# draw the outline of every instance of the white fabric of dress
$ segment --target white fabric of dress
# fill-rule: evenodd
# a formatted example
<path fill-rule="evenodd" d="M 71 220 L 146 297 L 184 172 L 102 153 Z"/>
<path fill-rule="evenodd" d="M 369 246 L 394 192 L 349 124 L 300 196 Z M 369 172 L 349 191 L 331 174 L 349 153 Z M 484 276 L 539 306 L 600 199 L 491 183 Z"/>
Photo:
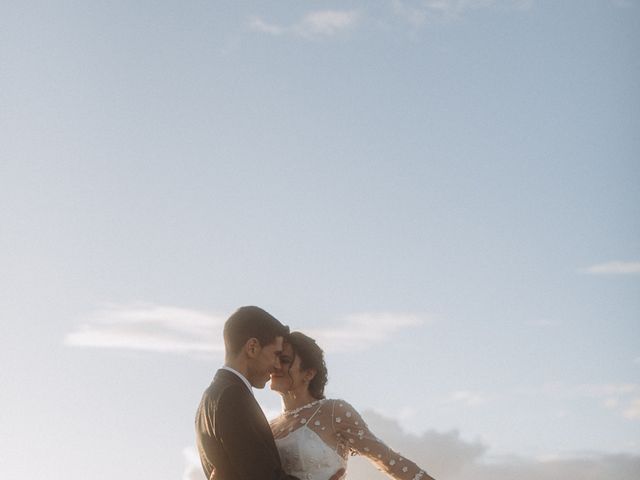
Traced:
<path fill-rule="evenodd" d="M 306 426 L 303 426 L 281 439 L 276 439 L 276 444 L 281 458 L 284 471 L 302 480 L 327 480 L 342 468 L 346 468 L 347 462 L 325 443 L 321 439 L 318 435 Z"/>
<path fill-rule="evenodd" d="M 283 413 L 270 423 L 285 472 L 302 480 L 327 480 L 341 468 L 346 468 L 349 455 L 361 454 L 372 461 L 377 468 L 396 480 L 433 480 L 420 467 L 391 449 L 371 433 L 363 419 L 351 405 L 343 400 L 322 399 L 292 411 Z"/>

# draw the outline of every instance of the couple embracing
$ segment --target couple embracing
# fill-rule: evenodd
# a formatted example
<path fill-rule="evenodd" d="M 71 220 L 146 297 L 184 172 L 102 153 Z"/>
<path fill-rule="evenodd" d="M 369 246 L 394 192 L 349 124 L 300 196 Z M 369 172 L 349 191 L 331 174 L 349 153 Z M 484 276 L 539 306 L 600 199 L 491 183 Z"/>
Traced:
<path fill-rule="evenodd" d="M 372 434 L 358 412 L 344 400 L 326 399 L 324 395 L 327 373 L 322 351 L 313 339 L 299 332 L 289 333 L 289 328 L 265 311 L 255 306 L 239 308 L 224 325 L 225 364 L 216 374 L 214 380 L 204 393 L 196 415 L 196 443 L 207 480 L 338 480 L 345 474 L 348 456 L 352 454 L 364 455 L 389 476 L 397 480 L 434 480 L 415 464 L 392 450 Z M 281 394 L 283 402 L 283 412 L 269 424 L 252 393 L 252 387 L 262 388 L 271 379 L 271 389 Z"/>

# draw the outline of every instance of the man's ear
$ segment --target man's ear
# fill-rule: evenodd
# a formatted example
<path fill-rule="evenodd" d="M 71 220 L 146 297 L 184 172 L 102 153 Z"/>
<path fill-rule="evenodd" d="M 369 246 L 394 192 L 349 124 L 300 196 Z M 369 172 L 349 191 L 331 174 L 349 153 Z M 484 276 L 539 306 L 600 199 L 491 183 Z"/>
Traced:
<path fill-rule="evenodd" d="M 249 338 L 245 344 L 244 349 L 245 353 L 251 358 L 255 358 L 258 354 L 260 352 L 261 346 L 259 341 L 255 338 Z"/>

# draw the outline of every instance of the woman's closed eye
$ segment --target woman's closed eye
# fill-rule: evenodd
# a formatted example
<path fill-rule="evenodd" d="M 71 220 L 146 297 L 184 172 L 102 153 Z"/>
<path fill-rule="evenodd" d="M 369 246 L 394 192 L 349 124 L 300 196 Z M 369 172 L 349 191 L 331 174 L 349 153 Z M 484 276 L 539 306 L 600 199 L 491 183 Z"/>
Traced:
<path fill-rule="evenodd" d="M 292 362 L 292 358 L 286 355 L 281 355 L 280 358 L 280 363 L 283 365 L 290 365 Z"/>

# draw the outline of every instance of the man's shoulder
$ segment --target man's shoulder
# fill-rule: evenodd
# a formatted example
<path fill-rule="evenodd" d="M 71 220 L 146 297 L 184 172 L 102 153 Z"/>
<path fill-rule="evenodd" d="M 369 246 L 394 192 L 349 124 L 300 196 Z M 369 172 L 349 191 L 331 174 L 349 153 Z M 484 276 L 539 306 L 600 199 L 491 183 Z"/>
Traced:
<path fill-rule="evenodd" d="M 219 415 L 226 415 L 239 408 L 244 411 L 244 405 L 248 404 L 247 394 L 250 394 L 244 385 L 231 381 L 227 381 L 215 379 L 204 392 L 197 410 L 196 418 L 205 418 L 212 419 Z"/>
<path fill-rule="evenodd" d="M 214 379 L 207 389 L 203 392 L 203 400 L 215 402 L 219 402 L 224 397 L 240 397 L 250 393 L 246 387 L 238 377 L 232 373 L 224 370 L 218 370 Z"/>

